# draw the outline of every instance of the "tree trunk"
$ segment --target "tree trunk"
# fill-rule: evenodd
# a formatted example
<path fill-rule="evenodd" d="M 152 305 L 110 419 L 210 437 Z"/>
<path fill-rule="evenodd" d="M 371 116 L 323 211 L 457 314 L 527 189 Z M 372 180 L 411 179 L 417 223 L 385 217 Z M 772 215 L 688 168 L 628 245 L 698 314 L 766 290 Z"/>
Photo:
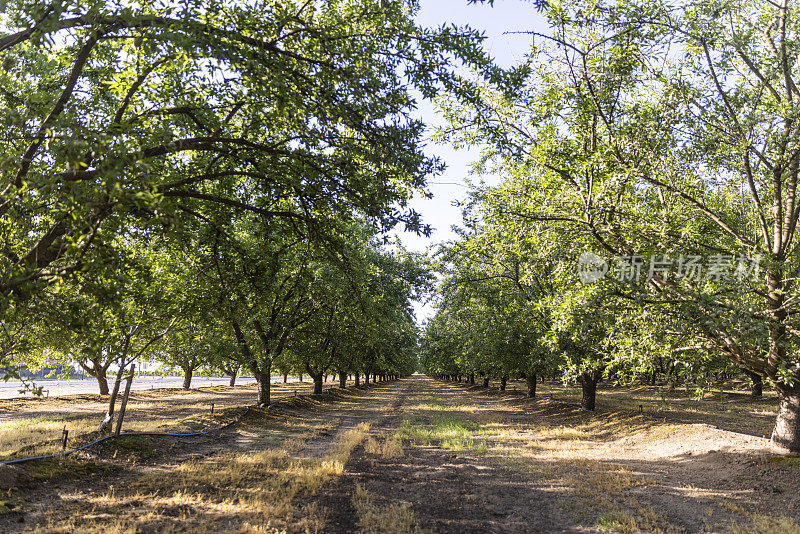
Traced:
<path fill-rule="evenodd" d="M 252 362 L 250 366 L 253 375 L 257 382 L 258 390 L 258 397 L 257 404 L 261 406 L 269 406 L 271 402 L 271 369 L 268 369 L 267 372 L 263 372 L 256 362 Z"/>
<path fill-rule="evenodd" d="M 582 392 L 581 407 L 586 410 L 593 411 L 595 410 L 596 391 L 600 376 L 598 371 L 594 371 L 590 373 L 586 372 L 581 375 L 578 380 L 582 388 Z"/>
<path fill-rule="evenodd" d="M 790 387 L 779 384 L 777 387 L 780 398 L 780 406 L 774 429 L 772 435 L 772 443 L 780 448 L 796 453 L 800 452 L 800 384 Z"/>
<path fill-rule="evenodd" d="M 360 376 L 359 372 L 355 372 L 354 375 L 354 381 L 356 387 L 360 386 Z"/>
<path fill-rule="evenodd" d="M 754 398 L 761 398 L 763 395 L 763 380 L 760 374 L 754 372 L 746 369 L 744 369 L 744 373 L 751 379 L 752 383 L 751 396 Z"/>
<path fill-rule="evenodd" d="M 340 388 L 344 388 L 346 387 L 347 377 L 347 373 L 345 372 L 339 372 L 339 382 Z"/>
<path fill-rule="evenodd" d="M 484 388 L 488 388 L 489 387 L 490 379 L 489 377 L 484 377 L 483 382 L 483 386 Z"/>
<path fill-rule="evenodd" d="M 192 377 L 193 375 L 193 368 L 189 367 L 185 368 L 184 369 L 184 374 L 183 389 L 186 390 L 190 389 Z"/>
<path fill-rule="evenodd" d="M 222 369 L 226 375 L 230 376 L 229 387 L 234 387 L 236 379 L 241 368 L 240 364 L 231 364 L 223 367 Z"/>
<path fill-rule="evenodd" d="M 528 389 L 527 394 L 528 398 L 533 398 L 536 396 L 537 380 L 537 375 L 534 373 L 528 373 L 527 377 L 526 377 Z"/>
<path fill-rule="evenodd" d="M 469 380 L 469 384 L 473 386 L 475 385 L 475 373 L 473 372 L 474 373 L 470 373 Z"/>
<path fill-rule="evenodd" d="M 313 394 L 317 395 L 322 394 L 323 390 L 323 382 L 324 374 L 320 373 L 316 375 L 311 375 L 314 381 L 314 385 Z"/>
<path fill-rule="evenodd" d="M 365 385 L 368 385 L 370 382 L 370 373 L 368 372 L 364 374 L 365 381 Z"/>
<path fill-rule="evenodd" d="M 501 391 L 505 391 L 507 389 L 506 388 L 508 377 L 509 376 L 505 375 L 501 377 L 501 381 L 500 388 Z"/>
<path fill-rule="evenodd" d="M 95 377 L 97 379 L 99 387 L 100 395 L 109 395 L 109 387 L 105 369 L 97 369 Z"/>
<path fill-rule="evenodd" d="M 301 382 L 302 384 L 303 380 L 303 376 L 301 373 L 299 376 L 299 382 Z"/>
<path fill-rule="evenodd" d="M 283 383 L 287 383 L 288 381 L 288 375 L 289 374 L 285 373 L 283 375 Z"/>

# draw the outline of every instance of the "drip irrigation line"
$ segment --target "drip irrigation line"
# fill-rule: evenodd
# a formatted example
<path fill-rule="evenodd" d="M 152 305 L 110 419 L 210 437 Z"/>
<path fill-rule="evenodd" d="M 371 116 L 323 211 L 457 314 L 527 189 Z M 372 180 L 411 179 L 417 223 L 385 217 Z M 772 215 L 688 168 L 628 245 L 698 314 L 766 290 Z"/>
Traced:
<path fill-rule="evenodd" d="M 248 406 L 244 412 L 236 418 L 222 426 L 213 428 L 198 432 L 188 433 L 145 432 L 127 432 L 121 433 L 117 436 L 112 435 L 101 438 L 71 450 L 53 454 L 9 460 L 0 462 L 0 465 L 11 465 L 35 460 L 56 458 L 70 455 L 76 452 L 84 450 L 110 439 L 118 437 L 137 436 L 176 437 L 197 437 L 226 429 L 240 421 L 250 410 L 253 406 Z"/>

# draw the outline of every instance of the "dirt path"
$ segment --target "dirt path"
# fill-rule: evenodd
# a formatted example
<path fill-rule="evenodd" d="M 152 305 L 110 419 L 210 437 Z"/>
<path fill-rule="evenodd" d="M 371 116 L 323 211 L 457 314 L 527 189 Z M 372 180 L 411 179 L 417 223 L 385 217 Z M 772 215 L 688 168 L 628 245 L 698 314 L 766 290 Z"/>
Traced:
<path fill-rule="evenodd" d="M 326 532 L 391 532 L 392 521 L 403 526 L 397 531 L 408 531 L 407 525 L 437 532 L 597 532 L 606 531 L 653 532 L 798 532 L 800 465 L 796 459 L 777 459 L 768 452 L 765 440 L 717 431 L 698 424 L 665 424 L 617 414 L 592 414 L 546 401 L 521 400 L 518 396 L 486 395 L 481 391 L 417 376 L 399 383 L 396 404 L 388 415 L 372 425 L 367 443 L 355 449 L 342 477 L 319 493 L 315 501 L 329 511 Z M 384 444 L 402 440 L 402 450 L 384 450 Z"/>
<path fill-rule="evenodd" d="M 525 400 L 416 376 L 388 384 L 319 399 L 301 397 L 284 400 L 275 411 L 254 411 L 232 430 L 197 441 L 140 440 L 115 444 L 99 455 L 33 467 L 30 474 L 48 482 L 12 493 L 13 512 L 0 515 L 0 531 L 89 532 L 446 532 L 799 532 L 800 504 L 800 461 L 771 456 L 760 439 L 715 431 L 700 425 L 666 424 L 614 413 L 592 414 L 541 400 Z"/>
<path fill-rule="evenodd" d="M 377 532 L 392 531 L 388 523 L 398 520 L 397 510 L 405 510 L 406 521 L 399 520 L 403 526 L 410 524 L 437 532 L 524 532 L 534 528 L 550 532 L 559 529 L 558 524 L 563 522 L 560 510 L 550 506 L 541 490 L 530 488 L 527 478 L 482 454 L 460 447 L 454 442 L 436 445 L 437 438 L 460 434 L 458 426 L 443 429 L 440 436 L 427 434 L 426 430 L 451 421 L 438 419 L 439 403 L 446 397 L 448 402 L 458 402 L 444 387 L 428 378 L 401 380 L 394 403 L 386 416 L 371 426 L 370 436 L 380 447 L 370 446 L 370 442 L 357 448 L 346 466 L 346 472 L 335 484 L 321 491 L 317 502 L 330 511 L 325 532 L 347 533 L 371 530 Z M 368 510 L 359 510 L 355 500 L 359 488 L 371 497 Z M 394 438 L 410 438 L 401 451 L 385 449 L 385 444 Z"/>

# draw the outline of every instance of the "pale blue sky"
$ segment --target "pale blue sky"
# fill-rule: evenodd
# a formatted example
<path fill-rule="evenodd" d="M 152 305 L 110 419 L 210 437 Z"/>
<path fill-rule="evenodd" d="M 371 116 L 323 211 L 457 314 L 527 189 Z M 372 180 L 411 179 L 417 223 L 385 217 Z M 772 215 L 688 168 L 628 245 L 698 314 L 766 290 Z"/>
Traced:
<path fill-rule="evenodd" d="M 504 35 L 505 32 L 524 31 L 544 31 L 545 22 L 528 0 L 496 0 L 494 8 L 484 4 L 471 5 L 465 0 L 422 0 L 418 20 L 422 25 L 435 27 L 445 24 L 468 25 L 486 34 L 485 48 L 501 66 L 511 66 L 521 61 L 529 50 L 532 38 L 528 35 Z M 413 250 L 422 251 L 434 244 L 455 237 L 450 227 L 461 223 L 460 209 L 452 205 L 453 200 L 465 198 L 466 188 L 463 184 L 469 173 L 469 165 L 478 158 L 478 151 L 458 151 L 448 145 L 435 144 L 430 142 L 426 150 L 431 155 L 438 155 L 448 166 L 443 175 L 431 179 L 430 191 L 435 195 L 432 199 L 416 198 L 411 206 L 421 213 L 424 222 L 433 226 L 433 233 L 430 239 L 407 233 L 400 234 L 405 247 Z M 418 109 L 421 117 L 431 128 L 443 121 L 431 103 L 422 101 Z M 432 308 L 419 303 L 415 306 L 418 322 L 432 314 Z M 484 177 L 486 183 L 496 183 L 500 177 Z"/>

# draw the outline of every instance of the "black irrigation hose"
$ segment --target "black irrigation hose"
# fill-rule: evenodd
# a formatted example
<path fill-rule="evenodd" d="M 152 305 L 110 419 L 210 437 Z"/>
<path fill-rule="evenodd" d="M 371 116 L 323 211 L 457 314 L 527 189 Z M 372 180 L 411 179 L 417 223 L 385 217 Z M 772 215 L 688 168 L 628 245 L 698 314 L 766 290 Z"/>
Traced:
<path fill-rule="evenodd" d="M 250 410 L 253 406 L 248 406 L 244 412 L 235 419 L 219 427 L 209 429 L 204 431 L 191 433 L 171 433 L 149 432 L 128 432 L 122 433 L 117 436 L 112 435 L 104 437 L 71 450 L 53 454 L 11 460 L 0 462 L 0 465 L 8 465 L 27 462 L 35 460 L 55 458 L 69 455 L 110 439 L 117 437 L 130 436 L 151 436 L 174 437 L 195 437 L 209 434 L 218 431 L 223 430 L 239 422 Z"/>

